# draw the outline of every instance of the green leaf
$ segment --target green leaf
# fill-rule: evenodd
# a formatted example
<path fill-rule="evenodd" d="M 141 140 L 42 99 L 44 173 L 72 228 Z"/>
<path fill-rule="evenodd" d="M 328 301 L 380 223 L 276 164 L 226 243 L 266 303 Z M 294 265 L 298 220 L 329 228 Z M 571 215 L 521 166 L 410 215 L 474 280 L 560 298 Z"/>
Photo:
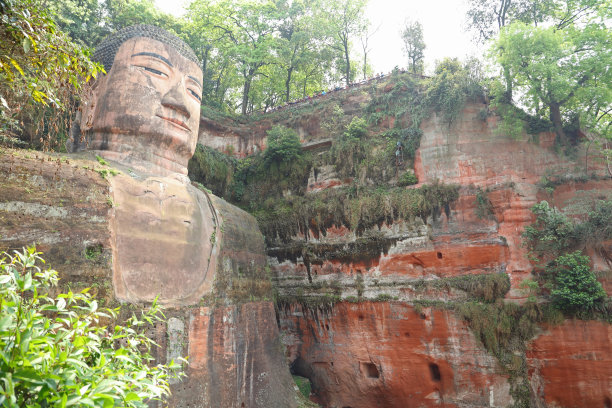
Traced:
<path fill-rule="evenodd" d="M 125 397 L 125 401 L 127 402 L 138 401 L 142 400 L 137 394 L 133 392 L 129 392 Z"/>
<path fill-rule="evenodd" d="M 29 37 L 25 37 L 23 40 L 22 45 L 23 45 L 23 49 L 26 54 L 30 51 L 32 44 L 31 39 L 30 41 Z"/>
<path fill-rule="evenodd" d="M 0 332 L 12 326 L 13 316 L 9 315 L 0 319 Z"/>

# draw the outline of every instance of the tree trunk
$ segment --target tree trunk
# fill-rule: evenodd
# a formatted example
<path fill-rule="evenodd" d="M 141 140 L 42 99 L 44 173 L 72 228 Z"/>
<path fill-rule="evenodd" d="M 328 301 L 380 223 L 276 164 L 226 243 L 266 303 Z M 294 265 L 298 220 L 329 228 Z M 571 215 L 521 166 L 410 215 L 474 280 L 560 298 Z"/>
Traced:
<path fill-rule="evenodd" d="M 350 62 L 348 44 L 348 40 L 344 42 L 344 46 L 346 66 L 346 82 L 347 88 L 350 84 Z"/>
<path fill-rule="evenodd" d="M 550 119 L 553 124 L 556 134 L 559 139 L 563 139 L 565 137 L 560 110 L 560 104 L 551 102 L 549 105 L 550 113 Z"/>
<path fill-rule="evenodd" d="M 249 98 L 249 94 L 251 83 L 252 78 L 250 76 L 245 80 L 243 88 L 242 109 L 241 110 L 242 115 L 246 115 L 247 114 Z"/>
<path fill-rule="evenodd" d="M 367 52 L 364 51 L 364 56 L 363 73 L 363 80 L 366 80 L 367 58 Z"/>
<path fill-rule="evenodd" d="M 290 67 L 288 70 L 287 77 L 285 83 L 286 94 L 285 98 L 285 102 L 287 102 L 288 103 L 290 99 L 290 84 L 292 75 L 293 67 Z"/>
<path fill-rule="evenodd" d="M 508 103 L 512 103 L 513 92 L 513 88 L 512 79 L 509 68 L 505 67 L 503 69 L 503 74 L 506 84 L 506 89 L 504 95 L 505 101 Z"/>

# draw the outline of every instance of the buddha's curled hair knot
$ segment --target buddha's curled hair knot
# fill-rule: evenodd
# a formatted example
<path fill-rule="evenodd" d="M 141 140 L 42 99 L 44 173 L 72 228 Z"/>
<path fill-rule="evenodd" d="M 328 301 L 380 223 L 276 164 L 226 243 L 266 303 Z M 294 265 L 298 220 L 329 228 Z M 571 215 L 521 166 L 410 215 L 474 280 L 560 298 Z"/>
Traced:
<path fill-rule="evenodd" d="M 93 55 L 93 60 L 101 63 L 106 71 L 109 72 L 112 66 L 116 54 L 121 45 L 126 41 L 132 38 L 142 37 L 149 38 L 159 41 L 172 47 L 182 56 L 198 64 L 200 64 L 192 49 L 184 41 L 165 30 L 155 26 L 147 25 L 136 25 L 124 28 L 106 37 L 97 47 Z"/>

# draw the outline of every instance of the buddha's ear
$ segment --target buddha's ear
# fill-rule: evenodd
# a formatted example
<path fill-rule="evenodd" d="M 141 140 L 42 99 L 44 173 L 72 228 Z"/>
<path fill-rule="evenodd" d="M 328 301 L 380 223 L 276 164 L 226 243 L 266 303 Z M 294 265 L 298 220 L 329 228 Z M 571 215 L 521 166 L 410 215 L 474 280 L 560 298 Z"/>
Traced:
<path fill-rule="evenodd" d="M 106 86 L 107 79 L 107 75 L 100 75 L 90 84 L 88 84 L 81 98 L 81 108 L 80 106 L 81 113 L 80 130 L 84 132 L 91 129 L 93 126 L 94 115 L 100 95 L 102 95 Z"/>
<path fill-rule="evenodd" d="M 72 122 L 69 132 L 69 136 L 65 144 L 67 152 L 77 152 L 87 149 L 87 141 L 85 137 L 85 132 L 92 128 L 94 114 L 98 99 L 102 89 L 106 83 L 106 75 L 100 75 L 98 78 L 89 82 L 82 88 L 80 105 Z"/>

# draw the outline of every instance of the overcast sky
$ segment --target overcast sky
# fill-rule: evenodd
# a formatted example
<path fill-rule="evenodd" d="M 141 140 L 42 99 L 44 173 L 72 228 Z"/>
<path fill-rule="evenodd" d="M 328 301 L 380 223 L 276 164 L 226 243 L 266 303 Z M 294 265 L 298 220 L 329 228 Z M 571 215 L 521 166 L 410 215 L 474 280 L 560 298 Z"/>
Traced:
<path fill-rule="evenodd" d="M 400 32 L 406 18 L 422 22 L 424 32 L 426 71 L 431 72 L 436 61 L 445 57 L 458 57 L 462 59 L 467 55 L 479 54 L 479 51 L 470 40 L 470 34 L 464 32 L 463 28 L 466 8 L 466 0 L 370 0 L 367 9 L 367 15 L 371 23 L 372 30 L 379 28 L 377 32 L 370 38 L 371 50 L 368 58 L 373 66 L 375 72 L 390 72 L 396 65 L 402 67 L 407 65 L 407 60 L 403 53 Z M 176 15 L 183 14 L 183 5 L 188 4 L 189 0 L 154 0 L 161 10 Z M 357 40 L 355 46 L 361 47 Z"/>

